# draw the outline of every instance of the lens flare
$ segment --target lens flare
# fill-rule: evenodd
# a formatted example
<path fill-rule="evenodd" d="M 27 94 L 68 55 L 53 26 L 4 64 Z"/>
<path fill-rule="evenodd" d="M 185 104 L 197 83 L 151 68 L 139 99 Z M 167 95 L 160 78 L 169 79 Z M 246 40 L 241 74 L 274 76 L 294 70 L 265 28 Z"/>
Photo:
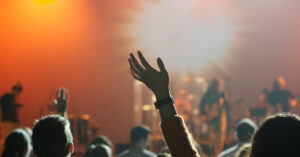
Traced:
<path fill-rule="evenodd" d="M 55 0 L 35 0 L 33 1 L 37 4 L 49 4 L 55 2 Z"/>
<path fill-rule="evenodd" d="M 234 40 L 234 27 L 231 23 L 231 16 L 221 7 L 214 8 L 214 6 L 208 5 L 208 2 L 200 2 L 196 0 L 189 0 L 185 1 L 179 0 L 166 0 L 162 1 L 158 1 L 155 3 L 146 3 L 145 10 L 137 15 L 138 22 L 133 25 L 132 29 L 134 36 L 137 40 L 137 47 L 145 51 L 152 56 L 160 56 L 167 61 L 169 68 L 184 70 L 191 69 L 198 70 L 202 68 L 208 63 L 221 59 L 228 51 Z M 212 7 L 211 9 L 201 10 L 206 5 Z M 202 8 L 198 9 L 200 5 Z"/>

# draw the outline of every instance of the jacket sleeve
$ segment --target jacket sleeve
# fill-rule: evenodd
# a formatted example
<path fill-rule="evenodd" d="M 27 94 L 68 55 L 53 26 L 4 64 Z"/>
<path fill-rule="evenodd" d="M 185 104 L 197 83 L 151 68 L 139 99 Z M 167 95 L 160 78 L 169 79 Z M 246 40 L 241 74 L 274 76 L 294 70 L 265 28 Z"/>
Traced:
<path fill-rule="evenodd" d="M 172 157 L 200 157 L 200 156 L 194 147 L 191 139 L 182 117 L 178 116 L 173 116 L 163 121 L 162 120 L 161 126 L 163 135 L 166 142 L 169 148 Z"/>

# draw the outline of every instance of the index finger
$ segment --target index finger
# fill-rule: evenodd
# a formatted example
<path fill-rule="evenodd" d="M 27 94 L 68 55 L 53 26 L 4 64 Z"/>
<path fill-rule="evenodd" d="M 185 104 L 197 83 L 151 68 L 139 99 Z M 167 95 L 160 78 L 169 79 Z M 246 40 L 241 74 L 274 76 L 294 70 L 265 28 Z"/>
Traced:
<path fill-rule="evenodd" d="M 65 93 L 63 98 L 66 100 L 68 99 L 68 94 L 69 94 L 67 90 L 64 90 L 64 94 Z"/>
<path fill-rule="evenodd" d="M 60 97 L 63 98 L 64 98 L 64 94 L 65 92 L 63 88 L 60 90 Z"/>
<path fill-rule="evenodd" d="M 57 89 L 57 98 L 60 98 L 60 89 Z"/>
<path fill-rule="evenodd" d="M 140 59 L 143 66 L 147 69 L 153 69 L 153 68 L 147 61 L 144 57 L 141 51 L 138 51 L 138 55 Z"/>

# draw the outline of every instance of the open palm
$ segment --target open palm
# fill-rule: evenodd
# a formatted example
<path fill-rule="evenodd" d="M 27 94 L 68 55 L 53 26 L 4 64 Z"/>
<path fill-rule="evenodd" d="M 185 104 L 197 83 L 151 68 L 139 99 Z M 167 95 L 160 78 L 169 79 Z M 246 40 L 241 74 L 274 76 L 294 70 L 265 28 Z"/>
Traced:
<path fill-rule="evenodd" d="M 55 101 L 54 99 L 54 103 L 56 108 L 58 112 L 66 112 L 68 104 L 68 91 L 66 89 L 62 88 L 63 89 L 58 89 L 57 92 L 57 97 Z"/>
<path fill-rule="evenodd" d="M 138 51 L 138 54 L 141 64 L 140 64 L 132 53 L 130 54 L 130 58 L 128 59 L 130 66 L 131 72 L 134 78 L 142 82 L 151 90 L 152 90 L 157 97 L 165 96 L 169 95 L 169 78 L 168 73 L 161 59 L 159 58 L 157 59 L 157 63 L 160 71 L 159 71 L 155 69 L 149 64 L 140 51 Z"/>

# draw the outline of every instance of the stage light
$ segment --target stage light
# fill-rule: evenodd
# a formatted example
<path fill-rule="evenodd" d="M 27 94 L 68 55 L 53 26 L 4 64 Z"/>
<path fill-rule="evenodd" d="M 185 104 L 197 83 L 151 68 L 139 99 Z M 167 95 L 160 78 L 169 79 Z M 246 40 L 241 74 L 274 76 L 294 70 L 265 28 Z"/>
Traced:
<path fill-rule="evenodd" d="M 162 0 L 155 3 L 145 3 L 145 10 L 141 13 L 137 13 L 137 23 L 132 26 L 132 34 L 137 40 L 136 47 L 140 48 L 146 52 L 150 56 L 161 56 L 166 62 L 169 69 L 174 69 L 183 71 L 192 69 L 199 70 L 212 61 L 219 61 L 228 51 L 234 40 L 234 27 L 231 23 L 231 15 L 221 8 L 212 8 L 201 11 L 208 2 L 193 0 L 181 1 L 183 0 Z M 202 9 L 198 7 L 202 5 Z"/>
<path fill-rule="evenodd" d="M 56 0 L 34 0 L 35 3 L 40 4 L 47 4 L 52 3 Z"/>

